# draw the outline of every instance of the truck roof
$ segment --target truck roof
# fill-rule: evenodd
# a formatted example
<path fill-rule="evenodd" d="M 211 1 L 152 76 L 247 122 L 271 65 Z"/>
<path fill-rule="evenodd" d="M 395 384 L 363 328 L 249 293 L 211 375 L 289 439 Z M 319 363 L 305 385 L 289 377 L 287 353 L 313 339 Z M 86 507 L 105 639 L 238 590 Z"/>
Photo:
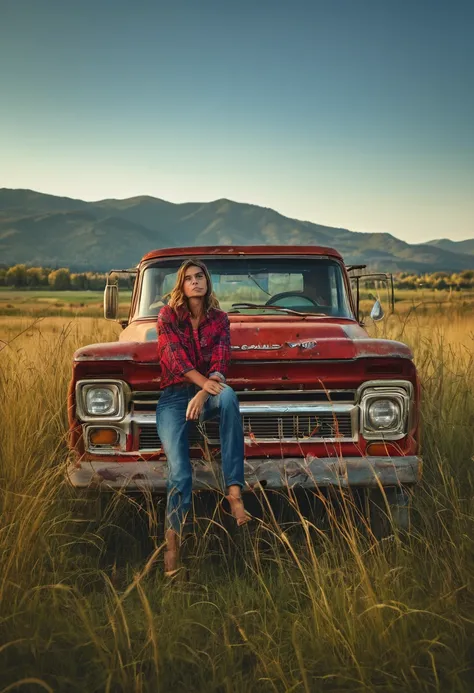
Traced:
<path fill-rule="evenodd" d="M 179 256 L 226 255 L 327 255 L 337 258 L 342 261 L 342 257 L 339 252 L 333 248 L 313 245 L 246 245 L 242 246 L 238 245 L 222 245 L 220 246 L 203 246 L 181 247 L 157 249 L 149 252 L 142 258 L 141 262 L 143 262 L 157 258 Z"/>

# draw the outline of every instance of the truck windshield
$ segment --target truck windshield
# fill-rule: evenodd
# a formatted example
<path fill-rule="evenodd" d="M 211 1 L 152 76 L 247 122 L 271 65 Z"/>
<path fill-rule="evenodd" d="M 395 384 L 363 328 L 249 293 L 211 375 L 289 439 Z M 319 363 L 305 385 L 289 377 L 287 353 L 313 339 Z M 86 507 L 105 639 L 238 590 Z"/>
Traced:
<path fill-rule="evenodd" d="M 243 314 L 277 314 L 284 316 L 284 312 L 272 310 L 271 304 L 304 313 L 316 313 L 331 316 L 353 318 L 348 298 L 342 269 L 339 263 L 326 257 L 322 258 L 315 257 L 289 258 L 274 257 L 254 258 L 233 256 L 224 258 L 202 258 L 210 272 L 214 290 L 222 310 Z M 155 317 L 166 302 L 166 295 L 174 286 L 182 257 L 158 261 L 144 270 L 141 284 L 138 317 Z M 233 308 L 232 304 L 251 303 L 266 307 L 244 308 Z"/>

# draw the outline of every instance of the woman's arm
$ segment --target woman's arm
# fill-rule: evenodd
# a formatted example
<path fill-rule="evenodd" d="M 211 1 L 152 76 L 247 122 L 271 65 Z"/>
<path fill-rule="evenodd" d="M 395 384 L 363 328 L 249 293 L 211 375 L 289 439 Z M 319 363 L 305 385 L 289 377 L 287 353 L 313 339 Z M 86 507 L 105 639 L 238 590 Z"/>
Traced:
<path fill-rule="evenodd" d="M 223 384 L 213 377 L 207 378 L 200 373 L 195 369 L 185 372 L 184 377 L 191 382 L 195 384 L 207 393 L 209 394 L 216 395 L 220 393 L 224 387 Z"/>

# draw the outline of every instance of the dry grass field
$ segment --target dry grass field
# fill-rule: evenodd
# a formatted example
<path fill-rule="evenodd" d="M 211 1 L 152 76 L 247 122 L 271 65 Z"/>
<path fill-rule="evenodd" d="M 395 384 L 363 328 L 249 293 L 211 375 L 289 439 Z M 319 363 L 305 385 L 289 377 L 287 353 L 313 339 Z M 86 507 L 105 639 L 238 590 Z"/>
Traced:
<path fill-rule="evenodd" d="M 97 317 L 38 317 L 33 309 L 0 318 L 0 691 L 64 691 L 68 693 L 123 693 L 201 691 L 221 693 L 290 692 L 471 693 L 474 672 L 474 304 L 420 304 L 408 299 L 396 314 L 369 328 L 372 334 L 400 339 L 412 345 L 423 382 L 423 430 L 424 478 L 414 499 L 412 532 L 377 542 L 362 522 L 355 522 L 351 496 L 344 497 L 338 510 L 327 500 L 325 517 L 302 517 L 293 525 L 279 525 L 268 511 L 262 524 L 236 541 L 210 524 L 189 549 L 190 581 L 172 586 L 164 585 L 161 573 L 162 533 L 157 530 L 152 507 L 139 512 L 122 498 L 109 509 L 98 527 L 75 521 L 73 497 L 62 479 L 67 457 L 65 403 L 73 350 L 80 345 L 114 339 L 120 328 Z"/>

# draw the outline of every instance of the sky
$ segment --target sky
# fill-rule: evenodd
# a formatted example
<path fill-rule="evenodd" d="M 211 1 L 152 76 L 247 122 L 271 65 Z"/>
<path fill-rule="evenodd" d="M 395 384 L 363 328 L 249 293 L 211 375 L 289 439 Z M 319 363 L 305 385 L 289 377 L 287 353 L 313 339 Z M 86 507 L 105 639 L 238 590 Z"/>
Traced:
<path fill-rule="evenodd" d="M 287 216 L 357 231 L 386 232 L 411 243 L 446 237 L 459 241 L 474 235 L 474 2 L 455 0 L 133 0 L 0 0 L 0 187 L 25 188 L 88 200 L 150 195 L 174 202 L 205 201 L 226 198 L 273 208 Z"/>

